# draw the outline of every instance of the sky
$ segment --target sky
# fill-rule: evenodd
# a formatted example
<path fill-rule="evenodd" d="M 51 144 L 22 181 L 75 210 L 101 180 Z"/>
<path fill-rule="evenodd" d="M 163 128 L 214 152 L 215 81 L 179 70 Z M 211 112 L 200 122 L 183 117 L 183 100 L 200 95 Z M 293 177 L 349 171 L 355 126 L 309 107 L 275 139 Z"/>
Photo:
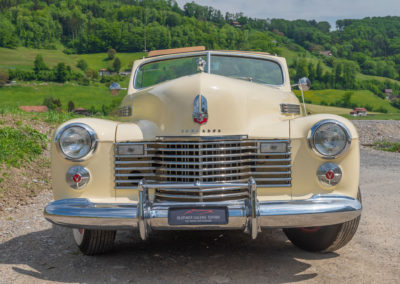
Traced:
<path fill-rule="evenodd" d="M 195 3 L 204 6 L 211 6 L 223 12 L 243 12 L 245 16 L 256 18 L 281 18 L 290 20 L 299 19 L 305 19 L 309 20 L 314 19 L 318 21 L 328 21 L 334 29 L 336 19 L 358 19 L 366 17 L 381 16 L 400 16 L 400 0 L 194 0 Z M 182 7 L 187 2 L 192 2 L 192 0 L 175 0 Z"/>

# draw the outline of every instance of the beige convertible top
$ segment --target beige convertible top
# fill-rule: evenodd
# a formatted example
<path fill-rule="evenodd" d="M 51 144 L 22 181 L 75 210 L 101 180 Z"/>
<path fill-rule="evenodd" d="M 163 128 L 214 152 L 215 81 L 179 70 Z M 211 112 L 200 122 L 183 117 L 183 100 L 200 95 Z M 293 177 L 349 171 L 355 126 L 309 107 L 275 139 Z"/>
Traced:
<path fill-rule="evenodd" d="M 206 50 L 205 46 L 196 46 L 192 47 L 185 47 L 181 48 L 167 49 L 150 51 L 147 56 L 148 57 L 153 57 L 165 55 L 194 52 L 199 51 L 204 51 Z M 217 51 L 228 52 L 235 52 L 259 54 L 268 55 L 270 54 L 266 52 L 256 51 L 249 51 L 229 50 L 219 50 Z"/>

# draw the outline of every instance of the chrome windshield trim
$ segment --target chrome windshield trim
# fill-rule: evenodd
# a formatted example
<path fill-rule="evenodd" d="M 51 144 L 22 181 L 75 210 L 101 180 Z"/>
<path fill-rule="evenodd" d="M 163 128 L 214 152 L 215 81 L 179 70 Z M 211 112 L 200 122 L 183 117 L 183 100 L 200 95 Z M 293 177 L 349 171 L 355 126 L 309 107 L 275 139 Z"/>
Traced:
<path fill-rule="evenodd" d="M 256 54 L 248 53 L 237 51 L 238 52 L 217 51 L 209 50 L 211 51 L 206 51 L 187 53 L 169 55 L 159 56 L 161 57 L 148 58 L 143 62 L 136 67 L 135 72 L 133 79 L 132 85 L 135 90 L 141 90 L 155 86 L 156 84 L 151 86 L 141 88 L 137 88 L 136 84 L 138 72 L 144 65 L 155 62 L 177 59 L 188 57 L 207 56 L 207 73 L 211 75 L 211 59 L 212 55 L 225 56 L 259 59 L 273 62 L 279 65 L 282 75 L 282 84 L 277 85 L 256 83 L 259 84 L 279 88 L 284 86 L 286 84 L 287 80 L 284 66 L 280 62 L 273 59 L 271 55 Z M 166 82 L 164 81 L 157 84 Z M 226 76 L 224 77 L 231 78 Z"/>

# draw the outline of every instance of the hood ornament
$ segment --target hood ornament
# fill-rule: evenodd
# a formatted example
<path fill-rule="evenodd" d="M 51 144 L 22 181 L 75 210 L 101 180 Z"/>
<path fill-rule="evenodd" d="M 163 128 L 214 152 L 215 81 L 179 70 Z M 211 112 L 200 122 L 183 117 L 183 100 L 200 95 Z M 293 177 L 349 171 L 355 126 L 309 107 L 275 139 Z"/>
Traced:
<path fill-rule="evenodd" d="M 208 121 L 208 117 L 207 100 L 204 96 L 200 95 L 197 95 L 194 100 L 193 109 L 193 119 L 195 123 L 201 124 L 205 123 Z"/>

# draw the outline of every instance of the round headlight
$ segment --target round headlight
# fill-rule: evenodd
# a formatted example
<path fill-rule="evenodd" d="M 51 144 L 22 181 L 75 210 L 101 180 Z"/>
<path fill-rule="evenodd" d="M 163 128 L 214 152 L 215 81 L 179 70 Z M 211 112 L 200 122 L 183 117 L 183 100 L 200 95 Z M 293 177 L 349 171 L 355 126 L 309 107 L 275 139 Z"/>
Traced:
<path fill-rule="evenodd" d="M 76 161 L 80 160 L 88 155 L 95 150 L 96 145 L 97 141 L 95 132 L 88 125 L 78 123 L 74 123 L 66 126 L 61 130 L 57 136 L 56 141 L 58 145 L 59 149 L 65 158 Z"/>
<path fill-rule="evenodd" d="M 342 154 L 346 152 L 351 142 L 351 136 L 349 131 L 346 126 L 338 121 L 334 120 L 324 120 L 317 123 L 312 127 L 310 136 L 308 139 L 310 146 L 317 154 L 325 158 L 332 159 L 337 157 Z"/>

